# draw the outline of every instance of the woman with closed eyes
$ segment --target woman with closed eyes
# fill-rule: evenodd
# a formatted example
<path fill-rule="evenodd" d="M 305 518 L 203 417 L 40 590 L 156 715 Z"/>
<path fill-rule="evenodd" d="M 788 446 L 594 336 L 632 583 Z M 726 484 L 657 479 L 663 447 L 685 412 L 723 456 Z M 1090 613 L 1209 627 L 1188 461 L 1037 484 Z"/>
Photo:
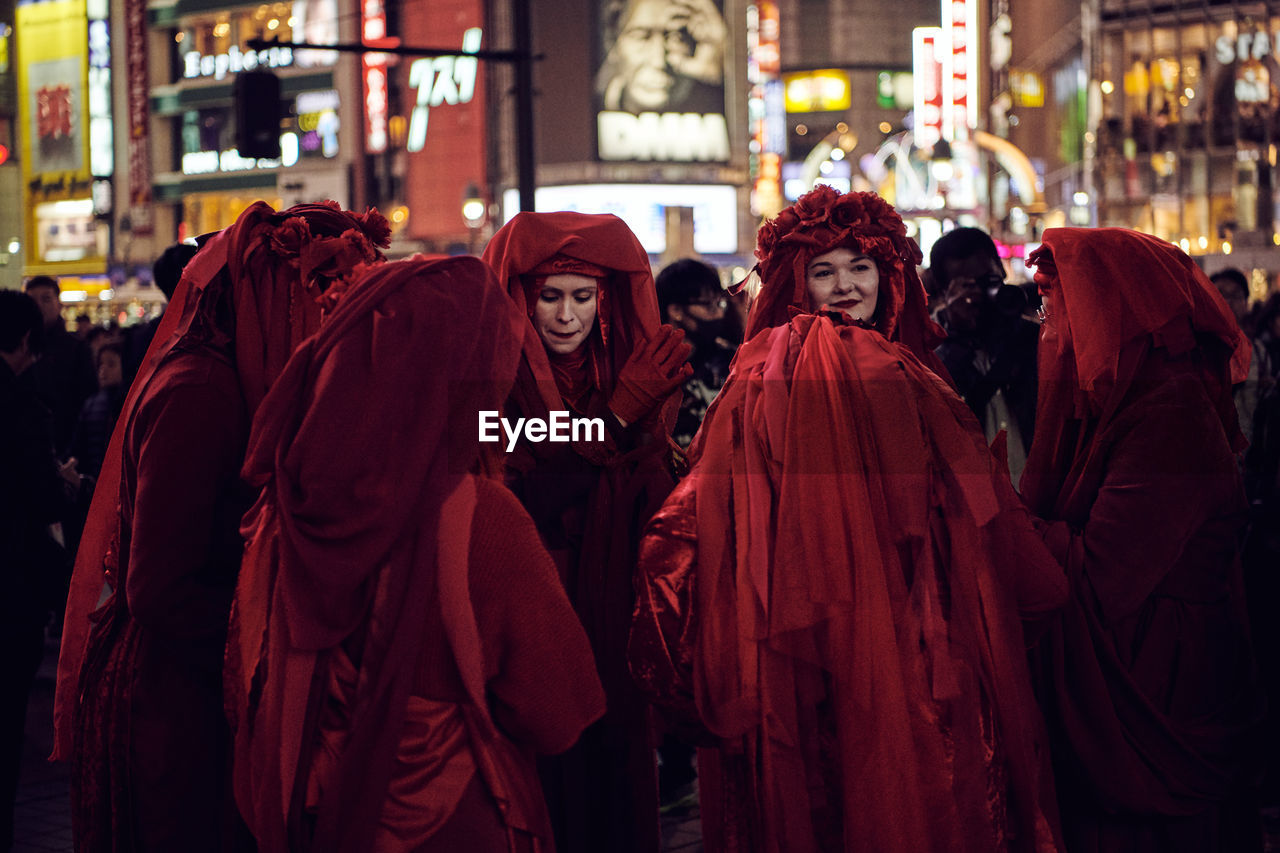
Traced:
<path fill-rule="evenodd" d="M 1066 584 L 985 443 L 973 414 L 954 392 L 932 350 L 942 333 L 928 318 L 916 266 L 921 257 L 896 211 L 876 195 L 817 187 L 760 229 L 756 254 L 761 284 L 730 376 L 690 448 L 690 471 L 648 526 L 641 544 L 630 654 L 632 672 L 650 698 L 704 739 L 698 761 L 704 846 L 714 851 L 1048 851 L 1060 849 L 1043 726 L 1031 692 L 1020 617 L 1032 625 L 1065 600 Z"/>
<path fill-rule="evenodd" d="M 681 331 L 659 324 L 656 292 L 646 253 L 625 223 L 615 216 L 562 212 L 519 214 L 495 235 L 483 255 L 528 321 L 515 386 L 504 407 L 504 418 L 545 419 L 556 410 L 602 422 L 603 433 L 587 431 L 569 444 L 521 439 L 505 460 L 507 482 L 533 518 L 591 642 L 608 705 L 605 718 L 588 728 L 572 751 L 540 763 L 543 783 L 560 853 L 586 853 L 605 850 L 657 852 L 659 844 L 656 771 L 649 708 L 629 678 L 626 660 L 627 627 L 634 599 L 632 584 L 639 530 L 673 488 L 671 435 L 691 349 Z"/>

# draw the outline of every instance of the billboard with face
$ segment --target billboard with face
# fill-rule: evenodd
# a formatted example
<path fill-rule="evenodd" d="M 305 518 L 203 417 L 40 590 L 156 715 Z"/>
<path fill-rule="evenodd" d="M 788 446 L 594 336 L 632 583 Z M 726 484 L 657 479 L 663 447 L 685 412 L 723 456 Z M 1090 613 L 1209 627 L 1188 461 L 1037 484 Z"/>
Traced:
<path fill-rule="evenodd" d="M 602 160 L 651 160 L 681 162 L 723 162 L 728 160 L 728 137 L 725 119 L 725 58 L 728 34 L 720 0 L 602 0 L 600 60 L 595 79 L 598 154 Z"/>

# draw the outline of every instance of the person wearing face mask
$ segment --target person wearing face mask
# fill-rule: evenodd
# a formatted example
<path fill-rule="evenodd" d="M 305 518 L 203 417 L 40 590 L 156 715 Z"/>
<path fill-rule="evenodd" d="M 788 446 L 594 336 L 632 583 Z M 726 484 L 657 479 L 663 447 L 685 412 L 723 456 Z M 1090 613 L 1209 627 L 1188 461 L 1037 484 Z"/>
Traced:
<path fill-rule="evenodd" d="M 602 421 L 605 431 L 568 442 L 519 440 L 505 458 L 506 481 L 535 522 L 592 645 L 608 708 L 604 718 L 587 729 L 571 751 L 542 762 L 540 768 L 558 850 L 567 853 L 610 850 L 656 853 L 659 844 L 656 772 L 650 710 L 630 679 L 626 659 L 627 626 L 634 598 L 632 583 L 639 530 L 673 488 L 671 431 L 680 402 L 680 388 L 691 372 L 684 332 L 659 323 L 657 300 L 647 255 L 624 221 L 610 214 L 523 212 L 496 233 L 483 253 L 522 315 L 527 317 L 521 362 L 503 413 L 506 419 L 545 418 L 556 410 Z"/>
<path fill-rule="evenodd" d="M 630 648 L 631 671 L 648 695 L 689 733 L 702 732 L 698 764 L 703 838 L 707 850 L 900 853 L 923 851 L 1060 851 L 1043 726 L 1031 689 L 1020 617 L 1033 626 L 1065 600 L 1066 582 L 987 447 L 973 414 L 952 389 L 933 349 L 942 332 L 928 317 L 916 266 L 921 256 L 897 212 L 874 193 L 841 193 L 824 185 L 803 196 L 759 231 L 757 253 L 760 285 L 731 373 L 689 451 L 691 469 L 648 526 L 641 544 Z"/>
<path fill-rule="evenodd" d="M 727 378 L 730 364 L 740 336 L 740 326 L 736 335 L 728 297 L 715 270 L 701 261 L 688 258 L 672 262 L 657 275 L 656 284 L 660 309 L 664 320 L 676 328 L 683 329 L 694 350 L 689 360 L 694 372 L 683 385 L 684 395 L 672 438 L 684 449 L 689 446 L 708 408 Z"/>

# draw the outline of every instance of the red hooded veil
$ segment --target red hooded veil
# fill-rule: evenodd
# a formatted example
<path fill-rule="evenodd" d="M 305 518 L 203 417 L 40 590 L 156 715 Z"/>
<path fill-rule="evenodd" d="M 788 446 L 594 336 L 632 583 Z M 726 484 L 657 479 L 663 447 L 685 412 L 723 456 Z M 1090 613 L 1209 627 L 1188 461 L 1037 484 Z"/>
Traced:
<path fill-rule="evenodd" d="M 647 254 L 627 225 L 613 214 L 585 214 L 573 212 L 537 213 L 521 213 L 496 233 L 484 249 L 483 258 L 494 270 L 518 310 L 532 319 L 536 294 L 533 289 L 533 276 L 575 271 L 602 279 L 597 314 L 597 327 L 587 341 L 587 361 L 581 369 L 582 376 L 607 399 L 619 369 L 634 350 L 652 337 L 660 324 L 655 287 Z M 532 322 L 527 323 L 523 337 L 523 353 L 530 377 L 523 376 L 517 383 L 526 386 L 531 378 L 546 410 L 562 409 L 569 378 L 553 370 L 544 344 Z M 670 419 L 668 408 L 678 408 L 680 395 L 676 392 L 663 408 L 663 423 Z"/>
<path fill-rule="evenodd" d="M 699 760 L 705 835 L 710 846 L 766 851 L 1056 850 L 1056 820 L 1041 723 L 1030 688 L 1019 616 L 1052 610 L 1065 592 L 1060 572 L 1040 546 L 968 408 L 925 362 L 937 330 L 925 315 L 923 290 L 913 271 L 916 254 L 895 211 L 875 195 L 818 188 L 761 230 L 759 254 L 764 286 L 751 311 L 752 338 L 738 351 L 730 378 L 707 415 L 693 448 L 694 466 L 645 532 L 631 645 L 632 671 L 651 694 L 714 734 L 720 748 Z M 880 302 L 873 324 L 851 321 L 843 313 L 811 312 L 803 277 L 808 258 L 841 245 L 874 257 L 880 270 Z"/>
<path fill-rule="evenodd" d="M 522 320 L 478 259 L 412 260 L 379 266 L 354 285 L 320 332 L 298 350 L 256 417 L 243 474 L 264 491 L 243 527 L 248 539 L 227 658 L 226 698 L 236 731 L 236 799 L 262 850 L 370 850 L 396 768 L 397 747 L 412 722 L 407 718 L 430 613 L 442 612 L 446 639 L 466 693 L 467 731 L 487 781 L 509 824 L 544 835 L 546 818 L 536 785 L 520 787 L 521 772 L 509 772 L 513 754 L 488 717 L 482 645 L 468 588 L 468 541 L 477 504 L 474 472 L 483 458 L 476 430 L 477 411 L 498 409 L 515 374 Z M 323 713 L 335 694 L 346 697 L 340 744 L 324 759 Z M 314 827 L 299 822 L 304 790 L 315 812 Z"/>
<path fill-rule="evenodd" d="M 278 213 L 261 201 L 250 206 L 233 225 L 214 236 L 188 265 L 126 397 L 101 470 L 79 548 L 65 618 L 56 692 L 54 760 L 67 760 L 71 753 L 71 718 L 90 625 L 89 617 L 102 593 L 108 544 L 118 525 L 121 445 L 129 419 L 170 352 L 190 345 L 191 339 L 211 337 L 217 303 L 229 286 L 236 315 L 234 347 L 236 368 L 250 411 L 254 410 L 298 343 L 318 328 L 323 303 L 334 297 L 321 295 L 322 285 L 340 293 L 345 275 L 357 264 L 373 262 L 381 256 L 376 247 L 388 245 L 390 233 L 386 220 L 373 210 L 359 216 L 342 211 L 335 203 L 303 204 Z"/>
<path fill-rule="evenodd" d="M 55 759 L 76 759 L 73 812 L 78 844 L 93 847 L 110 842 L 128 845 L 134 819 L 129 764 L 132 755 L 168 750 L 161 734 L 195 722 L 178 719 L 151 721 L 147 737 L 133 738 L 133 697 L 145 689 L 153 703 L 170 694 L 175 718 L 206 688 L 205 673 L 219 669 L 206 655 L 220 655 L 230 591 L 239 547 L 221 539 L 235 537 L 232 519 L 244 508 L 237 493 L 193 494 L 193 506 L 210 507 L 207 518 L 193 518 L 179 506 L 172 507 L 175 518 L 143 518 L 134 513 L 136 496 L 153 485 L 137 467 L 143 462 L 155 469 L 200 470 L 223 484 L 234 482 L 243 440 L 249 419 L 294 348 L 319 326 L 323 287 L 339 292 L 353 265 L 376 261 L 390 231 L 376 211 L 357 217 L 332 204 L 300 205 L 279 214 L 263 203 L 255 203 L 230 227 L 212 238 L 189 264 L 128 395 L 106 455 L 79 550 L 68 601 L 55 700 Z M 200 364 L 230 364 L 235 402 L 222 416 L 230 433 L 209 438 L 218 449 L 150 433 L 149 420 L 167 411 L 174 394 L 189 394 Z M 169 657 L 190 656 L 174 669 L 192 675 L 181 687 L 152 681 L 165 677 L 143 667 L 143 650 L 169 642 L 158 633 L 149 640 L 131 613 L 145 583 L 149 599 L 161 588 L 180 600 L 195 624 L 206 625 L 212 636 L 173 645 Z M 195 553 L 180 565 L 155 565 L 163 577 L 146 578 L 129 568 L 140 529 L 157 542 L 179 515 L 178 523 L 216 534 L 207 554 Z M 212 570 L 216 560 L 226 592 L 193 572 Z M 237 456 L 225 471 L 205 471 L 228 454 Z M 201 725 L 191 736 L 201 744 L 216 736 Z M 192 809 L 216 810 L 216 804 L 189 803 Z M 161 755 L 159 761 L 181 762 L 181 755 Z M 217 719 L 217 700 L 210 711 L 207 717 Z M 105 586 L 110 596 L 98 607 Z M 181 825 L 181 813 L 168 816 Z"/>
<path fill-rule="evenodd" d="M 544 763 L 544 780 L 562 853 L 603 849 L 654 851 L 658 845 L 656 777 L 647 708 L 626 671 L 627 625 L 634 599 L 632 580 L 640 528 L 672 490 L 670 435 L 683 393 L 678 385 L 643 421 L 622 429 L 607 407 L 621 366 L 660 329 L 657 296 L 647 255 L 624 221 L 610 214 L 518 213 L 491 239 L 483 254 L 526 322 L 521 363 L 504 415 L 545 418 L 548 411 L 567 409 L 606 422 L 604 441 L 582 441 L 567 445 L 523 442 L 506 458 L 507 482 L 529 511 L 558 566 L 570 598 L 589 635 L 610 711 L 568 755 Z M 575 270 L 600 280 L 597 324 L 578 354 L 551 359 L 532 321 L 538 276 Z"/>
<path fill-rule="evenodd" d="M 1082 850 L 1104 848 L 1111 833 L 1132 849 L 1212 849 L 1213 828 L 1201 836 L 1183 818 L 1213 813 L 1238 787 L 1259 705 L 1243 608 L 1237 537 L 1244 520 L 1244 500 L 1233 452 L 1243 446 L 1230 387 L 1246 375 L 1251 348 L 1216 289 L 1187 255 L 1156 237 L 1120 228 L 1046 230 L 1043 244 L 1031 258 L 1047 309 L 1041 341 L 1036 436 L 1022 481 L 1023 498 L 1043 523 L 1044 540 L 1067 571 L 1072 599 L 1037 651 L 1037 683 L 1051 728 L 1068 840 Z"/>

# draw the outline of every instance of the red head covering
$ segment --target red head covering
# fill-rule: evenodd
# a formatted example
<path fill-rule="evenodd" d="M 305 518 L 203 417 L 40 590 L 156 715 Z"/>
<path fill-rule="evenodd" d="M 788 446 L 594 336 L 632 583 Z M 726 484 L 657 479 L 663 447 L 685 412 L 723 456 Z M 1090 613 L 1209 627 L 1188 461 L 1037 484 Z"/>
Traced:
<path fill-rule="evenodd" d="M 647 254 L 625 222 L 611 214 L 588 214 L 573 212 L 537 213 L 521 212 L 495 234 L 486 247 L 482 257 L 491 266 L 521 313 L 532 318 L 535 297 L 530 276 L 544 276 L 566 271 L 602 279 L 597 306 L 599 331 L 588 338 L 589 353 L 583 369 L 590 384 L 606 395 L 612 393 L 614 377 L 636 346 L 640 346 L 655 333 L 660 323 L 655 288 Z M 531 321 L 524 331 L 523 350 L 547 411 L 562 409 L 567 376 L 556 380 L 544 343 Z M 678 390 L 673 397 L 672 416 L 679 403 Z"/>
<path fill-rule="evenodd" d="M 119 491 L 123 437 L 138 402 L 169 354 L 209 341 L 230 345 L 248 409 L 252 414 L 297 344 L 319 327 L 323 297 L 320 291 L 326 282 L 338 282 L 356 265 L 380 259 L 376 246 L 386 246 L 390 231 L 384 218 L 372 209 L 359 217 L 343 211 L 333 202 L 300 205 L 278 213 L 261 201 L 250 206 L 233 225 L 213 237 L 189 263 L 126 398 L 104 460 L 78 552 L 66 611 L 55 701 L 54 759 L 69 759 L 79 675 L 90 630 L 89 614 L 94 610 L 102 590 L 108 545 L 119 523 Z M 217 314 L 229 291 L 235 329 L 221 328 Z"/>
<path fill-rule="evenodd" d="M 1065 446 L 1063 430 L 1069 422 L 1108 417 L 1124 399 L 1143 358 L 1155 348 L 1179 355 L 1198 349 L 1203 354 L 1201 379 L 1209 399 L 1215 402 L 1229 441 L 1237 451 L 1243 447 L 1230 387 L 1246 377 L 1252 349 L 1216 288 L 1185 252 L 1153 236 L 1122 228 L 1053 228 L 1045 232 L 1042 246 L 1027 260 L 1038 268 L 1036 279 L 1051 306 L 1042 335 L 1036 436 L 1021 483 L 1024 497 L 1038 514 L 1052 517 L 1052 505 L 1062 485 L 1061 476 L 1079 448 Z"/>
<path fill-rule="evenodd" d="M 469 474 L 480 456 L 476 421 L 479 410 L 497 410 L 509 390 L 517 365 L 522 321 L 483 263 L 473 257 L 430 261 L 415 259 L 378 266 L 353 286 L 319 333 L 302 346 L 266 399 L 254 423 L 244 471 L 247 481 L 265 488 L 257 506 L 245 518 L 248 546 L 239 582 L 227 663 L 226 690 L 236 730 L 236 794 L 242 812 L 264 849 L 286 849 L 287 817 L 297 774 L 306 772 L 310 735 L 304 726 L 309 693 L 326 679 L 327 652 L 360 630 L 359 676 L 346 750 L 320 808 L 315 850 L 352 850 L 371 837 L 384 800 L 422 640 L 422 612 L 438 599 L 464 684 L 478 713 L 485 715 L 482 658 L 467 586 L 467 537 L 475 498 Z"/>
<path fill-rule="evenodd" d="M 693 685 L 698 712 L 709 729 L 724 738 L 747 737 L 744 751 L 756 784 L 764 848 L 817 851 L 834 834 L 869 850 L 1052 850 L 1054 802 L 1044 757 L 1043 729 L 1032 693 L 1009 579 L 1038 558 L 998 547 L 993 521 L 1013 498 L 1005 473 L 997 469 L 970 410 L 910 349 L 866 328 L 822 313 L 764 329 L 739 349 L 732 372 L 695 440 L 693 469 L 675 494 L 694 490 L 697 559 Z M 827 808 L 831 797 L 844 823 L 839 828 L 815 826 L 812 815 Z M 837 784 L 821 777 L 832 767 L 844 768 Z M 994 796 L 988 786 L 995 777 L 1005 786 Z"/>
<path fill-rule="evenodd" d="M 873 192 L 842 193 L 820 184 L 760 228 L 757 237 L 757 269 L 764 285 L 752 304 L 746 333 L 748 338 L 765 328 L 785 324 L 796 311 L 811 312 L 821 306 L 812 306 L 806 283 L 807 264 L 816 256 L 843 246 L 874 258 L 879 272 L 879 302 L 875 315 L 875 327 L 891 340 L 902 342 L 941 377 L 948 374 L 931 352 L 946 335 L 928 316 L 926 295 L 915 268 L 923 258 L 915 241 L 907 237 L 904 223 L 894 208 Z"/>

